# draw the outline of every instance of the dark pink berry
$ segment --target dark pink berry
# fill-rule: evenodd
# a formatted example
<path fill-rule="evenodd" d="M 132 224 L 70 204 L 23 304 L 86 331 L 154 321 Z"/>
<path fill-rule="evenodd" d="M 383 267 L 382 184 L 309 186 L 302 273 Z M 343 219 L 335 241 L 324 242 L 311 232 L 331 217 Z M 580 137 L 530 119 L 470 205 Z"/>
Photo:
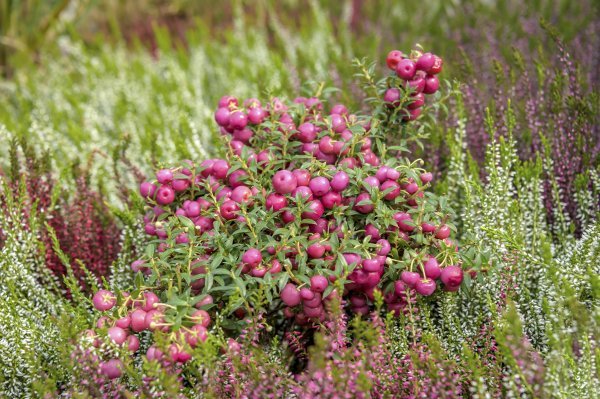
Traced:
<path fill-rule="evenodd" d="M 228 220 L 232 220 L 237 218 L 240 209 L 238 205 L 235 201 L 231 200 L 227 200 L 223 202 L 223 203 L 220 207 L 220 214 L 224 219 Z"/>
<path fill-rule="evenodd" d="M 446 225 L 441 225 L 435 234 L 435 237 L 439 239 L 445 239 L 449 237 L 450 235 L 450 228 Z"/>
<path fill-rule="evenodd" d="M 431 53 L 423 53 L 418 59 L 416 63 L 416 67 L 417 69 L 422 71 L 427 72 L 432 68 L 435 62 L 435 56 Z"/>
<path fill-rule="evenodd" d="M 423 93 L 428 94 L 432 94 L 436 92 L 439 88 L 439 81 L 436 75 L 428 75 L 425 79 L 425 86 L 423 90 Z"/>
<path fill-rule="evenodd" d="M 287 205 L 287 198 L 282 195 L 277 193 L 273 193 L 266 197 L 266 208 L 272 211 L 276 212 L 286 207 Z"/>
<path fill-rule="evenodd" d="M 120 359 L 112 359 L 105 362 L 100 363 L 100 372 L 108 378 L 111 379 L 115 379 L 121 377 L 122 373 L 123 365 Z"/>
<path fill-rule="evenodd" d="M 324 276 L 320 275 L 316 275 L 311 277 L 310 282 L 311 290 L 314 292 L 320 293 L 324 292 L 328 285 L 328 279 Z"/>
<path fill-rule="evenodd" d="M 374 210 L 374 206 L 371 201 L 371 197 L 370 197 L 369 193 L 363 192 L 357 196 L 355 202 L 354 209 L 361 213 L 366 214 L 371 212 Z M 364 202 L 369 201 L 369 204 Z"/>
<path fill-rule="evenodd" d="M 384 191 L 384 192 L 390 190 L 384 196 L 385 199 L 390 201 L 395 199 L 396 198 L 400 195 L 401 191 L 400 185 L 395 181 L 390 180 L 386 180 L 381 185 L 379 190 Z"/>
<path fill-rule="evenodd" d="M 273 176 L 272 181 L 273 187 L 276 192 L 280 194 L 288 194 L 292 192 L 297 186 L 297 180 L 293 173 L 287 170 L 280 170 Z"/>
<path fill-rule="evenodd" d="M 160 169 L 156 174 L 157 179 L 158 183 L 165 185 L 171 182 L 173 178 L 173 172 L 169 169 Z"/>
<path fill-rule="evenodd" d="M 255 267 L 259 265 L 262 261 L 262 257 L 261 253 L 258 249 L 254 248 L 251 248 L 246 251 L 245 252 L 242 257 L 242 262 L 251 266 L 251 267 Z"/>
<path fill-rule="evenodd" d="M 436 282 L 431 279 L 428 278 L 424 279 L 419 279 L 415 285 L 415 290 L 421 295 L 425 296 L 429 296 L 433 294 L 433 293 L 436 289 Z"/>
<path fill-rule="evenodd" d="M 283 289 L 280 294 L 281 299 L 287 306 L 292 307 L 299 305 L 301 301 L 300 292 L 297 290 L 297 286 L 289 282 Z"/>
<path fill-rule="evenodd" d="M 111 340 L 118 345 L 120 345 L 124 343 L 127 338 L 127 334 L 125 330 L 124 329 L 120 327 L 115 326 L 108 329 L 108 335 Z"/>
<path fill-rule="evenodd" d="M 305 219 L 318 220 L 323 215 L 324 211 L 324 207 L 320 200 L 314 200 L 308 203 L 308 210 L 302 213 L 302 218 Z"/>
<path fill-rule="evenodd" d="M 412 60 L 408 59 L 403 59 L 397 64 L 396 73 L 399 78 L 406 80 L 410 80 L 415 76 L 416 68 L 415 64 Z"/>
<path fill-rule="evenodd" d="M 426 277 L 427 277 L 434 280 L 440 277 L 442 271 L 436 258 L 434 257 L 430 257 L 424 264 L 424 269 Z"/>
<path fill-rule="evenodd" d="M 463 280 L 463 270 L 457 266 L 451 265 L 446 267 L 442 270 L 440 278 L 446 287 L 452 288 L 456 288 L 460 286 Z"/>
<path fill-rule="evenodd" d="M 325 252 L 325 248 L 323 244 L 319 243 L 314 243 L 310 245 L 309 245 L 307 249 L 307 253 L 309 257 L 313 259 L 322 258 Z"/>
<path fill-rule="evenodd" d="M 315 126 L 309 122 L 305 122 L 298 127 L 298 132 L 297 136 L 299 140 L 303 143 L 310 143 L 315 140 L 317 136 L 317 132 Z"/>
<path fill-rule="evenodd" d="M 308 186 L 311 178 L 310 172 L 308 170 L 302 169 L 296 169 L 292 172 L 296 178 L 297 184 L 299 186 Z"/>
<path fill-rule="evenodd" d="M 418 272 L 403 271 L 401 274 L 401 280 L 408 286 L 412 288 L 414 288 L 417 283 L 421 278 L 421 277 Z"/>
<path fill-rule="evenodd" d="M 100 311 L 106 311 L 111 309 L 116 305 L 117 299 L 115 295 L 111 291 L 103 290 L 103 289 L 96 292 L 93 297 L 92 301 L 95 308 Z"/>
<path fill-rule="evenodd" d="M 140 184 L 140 193 L 142 197 L 148 198 L 152 198 L 154 195 L 157 189 L 156 185 L 153 184 L 149 182 L 144 182 Z"/>
<path fill-rule="evenodd" d="M 332 178 L 332 179 L 330 183 L 331 189 L 337 192 L 340 192 L 344 190 L 348 187 L 349 183 L 349 177 L 347 173 L 343 171 L 338 171 Z"/>
<path fill-rule="evenodd" d="M 230 112 L 228 108 L 224 107 L 220 108 L 218 108 L 214 115 L 215 120 L 218 125 L 223 127 L 227 127 L 229 124 L 230 116 Z"/>

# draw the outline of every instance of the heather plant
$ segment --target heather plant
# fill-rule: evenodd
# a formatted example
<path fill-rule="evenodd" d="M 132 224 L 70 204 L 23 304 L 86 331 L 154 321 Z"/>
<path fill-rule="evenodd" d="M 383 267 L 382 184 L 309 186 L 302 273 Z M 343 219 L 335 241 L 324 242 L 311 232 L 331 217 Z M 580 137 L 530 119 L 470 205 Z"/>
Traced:
<path fill-rule="evenodd" d="M 51 270 L 56 277 L 56 281 L 64 287 L 62 278 L 67 275 L 66 263 L 61 260 L 54 247 L 49 229 L 55 234 L 60 248 L 67 256 L 74 275 L 85 288 L 89 272 L 97 279 L 110 276 L 109 268 L 119 252 L 121 243 L 121 234 L 114 217 L 110 215 L 101 195 L 91 189 L 89 181 L 84 171 L 76 171 L 74 179 L 77 188 L 73 194 L 67 198 L 61 194 L 62 187 L 50 173 L 47 155 L 39 155 L 26 139 L 19 140 L 13 139 L 11 143 L 11 162 L 5 177 L 6 186 L 11 192 L 4 191 L 0 196 L 3 201 L 9 195 L 22 201 L 23 222 L 27 225 L 30 212 L 37 212 L 42 221 L 40 231 L 41 251 L 44 255 L 46 267 Z M 25 185 L 26 193 L 20 193 L 21 184 Z M 0 233 L 0 246 L 4 240 Z M 43 227 L 46 222 L 49 228 Z"/>

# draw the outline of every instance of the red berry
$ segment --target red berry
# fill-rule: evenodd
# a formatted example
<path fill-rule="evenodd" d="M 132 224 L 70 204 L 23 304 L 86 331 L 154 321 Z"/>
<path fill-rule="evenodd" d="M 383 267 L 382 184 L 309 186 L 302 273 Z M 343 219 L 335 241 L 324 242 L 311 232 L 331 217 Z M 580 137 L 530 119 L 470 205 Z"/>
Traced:
<path fill-rule="evenodd" d="M 393 50 L 388 53 L 388 54 L 386 58 L 386 63 L 389 69 L 393 71 L 396 71 L 397 66 L 402 59 L 403 59 L 403 53 L 397 50 Z"/>
<path fill-rule="evenodd" d="M 446 225 L 441 225 L 435 234 L 435 237 L 439 239 L 445 239 L 449 237 L 450 235 L 450 228 Z"/>
<path fill-rule="evenodd" d="M 443 62 L 442 58 L 438 57 L 439 56 L 434 55 L 435 59 L 434 65 L 429 69 L 428 73 L 431 74 L 439 74 L 442 70 Z"/>

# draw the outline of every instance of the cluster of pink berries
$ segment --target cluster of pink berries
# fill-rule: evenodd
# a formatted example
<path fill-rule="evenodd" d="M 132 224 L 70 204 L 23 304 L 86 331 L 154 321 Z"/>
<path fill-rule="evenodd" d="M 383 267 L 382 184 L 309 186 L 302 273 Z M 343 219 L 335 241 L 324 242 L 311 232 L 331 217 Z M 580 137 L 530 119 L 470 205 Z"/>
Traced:
<path fill-rule="evenodd" d="M 405 56 L 401 51 L 393 50 L 387 55 L 386 62 L 388 68 L 395 72 L 398 77 L 404 81 L 403 87 L 399 88 L 393 87 L 386 90 L 382 99 L 392 107 L 400 107 L 403 91 L 410 90 L 410 100 L 406 106 L 407 112 L 404 118 L 407 120 L 414 120 L 421 114 L 422 108 L 425 102 L 425 95 L 434 94 L 439 88 L 439 81 L 437 76 L 442 70 L 442 66 L 443 62 L 441 58 L 431 53 L 423 53 L 419 51 L 413 51 L 409 57 Z"/>
<path fill-rule="evenodd" d="M 145 231 L 161 240 L 158 251 L 163 252 L 168 248 L 165 222 L 177 216 L 189 218 L 196 228 L 194 239 L 204 253 L 193 264 L 192 294 L 204 292 L 206 267 L 215 252 L 214 236 L 241 226 L 252 225 L 257 222 L 246 218 L 257 210 L 268 212 L 261 219 L 273 222 L 263 233 L 276 240 L 278 230 L 292 226 L 299 245 L 273 245 L 260 237 L 251 245 L 247 235 L 235 244 L 245 247 L 233 268 L 241 268 L 241 278 L 260 278 L 288 273 L 290 280 L 280 293 L 285 317 L 294 317 L 298 324 L 327 318 L 324 301 L 339 294 L 329 286 L 342 277 L 346 282 L 341 297 L 349 300 L 349 308 L 357 313 L 367 314 L 376 289 L 383 290 L 388 308 L 395 312 L 401 311 L 415 294 L 430 296 L 436 291 L 438 279 L 446 291 L 456 291 L 463 280 L 462 268 L 454 265 L 448 247 L 454 249 L 446 219 L 424 211 L 424 191 L 432 180 L 431 173 L 401 165 L 395 157 L 381 160 L 372 149 L 371 120 L 350 114 L 344 105 L 336 104 L 326 114 L 324 104 L 317 98 L 298 97 L 289 104 L 275 97 L 265 105 L 253 98 L 242 101 L 226 95 L 219 102 L 214 117 L 226 139 L 229 153 L 226 158 L 206 160 L 198 164 L 187 160 L 182 167 L 158 170 L 155 181 L 141 183 L 140 192 L 151 209 L 145 216 Z M 411 94 L 415 100 L 409 107 L 412 112 L 420 109 L 419 101 L 423 95 L 435 92 L 439 85 L 436 75 L 441 71 L 442 59 L 427 52 L 411 59 L 394 50 L 388 55 L 387 64 L 414 90 Z M 415 249 L 420 257 L 402 272 L 390 271 L 390 266 L 400 262 L 404 248 Z M 342 245 L 350 239 L 366 240 L 371 243 L 371 250 L 347 248 Z M 190 245 L 190 235 L 184 231 L 177 234 L 174 245 Z M 132 264 L 133 270 L 151 273 L 141 262 Z M 308 266 L 309 275 L 298 277 L 301 262 Z M 340 260 L 348 274 L 335 269 Z M 352 221 L 353 231 L 348 231 L 348 221 Z M 393 220 L 384 222 L 387 214 Z"/>
<path fill-rule="evenodd" d="M 94 294 L 92 301 L 94 308 L 101 312 L 107 312 L 98 319 L 96 325 L 97 331 L 89 330 L 85 333 L 92 341 L 94 347 L 99 347 L 103 344 L 98 331 L 106 330 L 107 338 L 118 346 L 123 346 L 133 353 L 139 350 L 140 340 L 136 334 L 146 330 L 153 331 L 160 331 L 168 335 L 172 343 L 169 348 L 169 357 L 165 356 L 156 346 L 151 346 L 146 352 L 147 360 L 157 360 L 165 362 L 170 362 L 186 363 L 191 357 L 189 350 L 207 339 L 208 330 L 211 320 L 210 315 L 205 310 L 199 309 L 194 311 L 187 319 L 187 326 L 181 327 L 175 331 L 171 331 L 171 324 L 165 320 L 166 305 L 161 303 L 158 296 L 150 291 L 144 291 L 138 299 L 134 299 L 126 292 L 122 292 L 121 304 L 117 306 L 118 298 L 113 292 L 102 289 Z M 111 359 L 101 363 L 101 372 L 110 378 L 120 378 L 123 366 L 120 359 Z"/>

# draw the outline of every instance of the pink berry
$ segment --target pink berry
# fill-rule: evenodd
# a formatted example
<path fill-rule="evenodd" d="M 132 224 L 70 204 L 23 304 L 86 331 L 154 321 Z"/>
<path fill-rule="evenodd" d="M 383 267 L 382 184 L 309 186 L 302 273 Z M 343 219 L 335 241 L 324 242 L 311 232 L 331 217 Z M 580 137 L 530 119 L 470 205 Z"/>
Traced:
<path fill-rule="evenodd" d="M 302 218 L 305 219 L 317 220 L 318 219 L 323 215 L 324 211 L 324 207 L 321 201 L 317 200 L 313 200 L 308 203 L 308 210 L 302 213 Z"/>
<path fill-rule="evenodd" d="M 428 278 L 424 279 L 419 279 L 415 285 L 415 290 L 420 294 L 424 296 L 429 296 L 433 294 L 433 293 L 436 289 L 436 282 L 431 279 Z"/>
<path fill-rule="evenodd" d="M 133 335 L 129 335 L 127 338 L 127 347 L 130 352 L 135 352 L 139 349 L 140 343 L 140 342 L 137 336 Z"/>
<path fill-rule="evenodd" d="M 441 225 L 435 234 L 435 237 L 439 239 L 445 239 L 449 237 L 450 235 L 450 228 L 446 225 Z"/>
<path fill-rule="evenodd" d="M 377 255 L 382 256 L 386 256 L 390 253 L 391 249 L 391 246 L 388 240 L 384 239 L 379 239 L 376 244 L 380 247 L 377 251 Z"/>
<path fill-rule="evenodd" d="M 173 189 L 171 187 L 162 185 L 158 188 L 156 197 L 156 201 L 161 205 L 168 205 L 172 203 L 174 201 L 175 197 L 175 193 Z"/>
<path fill-rule="evenodd" d="M 344 190 L 348 187 L 349 183 L 349 177 L 347 173 L 343 171 L 338 171 L 332 178 L 332 179 L 330 183 L 331 189 L 337 192 L 340 192 Z"/>
<path fill-rule="evenodd" d="M 163 185 L 167 184 L 171 182 L 173 178 L 173 172 L 169 169 L 160 169 L 156 174 L 157 179 L 158 183 L 162 184 Z"/>
<path fill-rule="evenodd" d="M 411 102 L 410 102 L 407 107 L 410 111 L 411 110 L 417 109 L 423 106 L 425 102 L 425 95 L 422 93 L 416 93 L 410 97 Z"/>
<path fill-rule="evenodd" d="M 126 332 L 123 328 L 117 327 L 115 326 L 108 329 L 108 335 L 111 340 L 118 345 L 120 345 L 124 343 L 127 337 L 127 333 Z"/>
<path fill-rule="evenodd" d="M 201 325 L 204 327 L 208 327 L 210 325 L 211 319 L 209 313 L 204 310 L 200 309 L 201 310 L 196 310 L 191 316 L 194 323 Z"/>
<path fill-rule="evenodd" d="M 397 64 L 396 73 L 398 77 L 405 80 L 409 80 L 413 78 L 415 74 L 416 70 L 416 65 L 412 60 L 408 59 L 403 59 Z"/>
<path fill-rule="evenodd" d="M 311 277 L 310 282 L 311 290 L 314 292 L 320 293 L 324 292 L 328 285 L 328 280 L 325 276 L 319 275 L 315 275 Z"/>
<path fill-rule="evenodd" d="M 365 183 L 370 186 L 375 188 L 379 188 L 380 186 L 380 182 L 376 176 L 369 176 L 364 179 L 364 181 Z"/>
<path fill-rule="evenodd" d="M 425 86 L 423 90 L 423 93 L 428 94 L 432 94 L 436 92 L 439 88 L 439 81 L 436 75 L 428 75 L 425 79 Z"/>
<path fill-rule="evenodd" d="M 331 127 L 334 132 L 339 133 L 346 129 L 347 126 L 344 117 L 338 114 L 332 114 L 330 115 L 331 123 Z"/>
<path fill-rule="evenodd" d="M 226 127 L 229 125 L 230 116 L 230 112 L 228 108 L 224 107 L 220 108 L 218 108 L 216 112 L 215 110 L 214 118 L 216 122 L 219 126 Z"/>
<path fill-rule="evenodd" d="M 311 176 L 309 171 L 304 169 L 296 169 L 292 172 L 296 178 L 297 185 L 300 186 L 308 186 L 310 182 Z"/>
<path fill-rule="evenodd" d="M 423 53 L 418 59 L 416 63 L 416 67 L 417 69 L 422 71 L 427 72 L 432 68 L 435 62 L 435 56 L 431 53 Z"/>
<path fill-rule="evenodd" d="M 241 111 L 235 111 L 230 114 L 229 119 L 229 126 L 230 126 L 234 129 L 241 129 L 245 128 L 248 122 L 247 117 L 245 113 Z"/>
<path fill-rule="evenodd" d="M 434 257 L 430 257 L 424 264 L 425 275 L 429 278 L 434 280 L 440 277 L 442 271 L 436 258 Z"/>
<path fill-rule="evenodd" d="M 239 186 L 235 188 L 234 188 L 231 195 L 231 200 L 232 200 L 239 204 L 246 203 L 249 201 L 252 196 L 252 192 L 251 189 L 246 186 Z"/>
<path fill-rule="evenodd" d="M 305 201 L 309 201 L 313 199 L 313 195 L 312 191 L 309 187 L 305 186 L 297 186 L 292 193 L 292 197 L 296 198 L 298 194 Z"/>
<path fill-rule="evenodd" d="M 397 50 L 393 50 L 388 53 L 388 54 L 386 58 L 386 63 L 389 69 L 395 72 L 398 65 L 403 59 L 404 58 L 402 52 L 401 52 Z"/>
<path fill-rule="evenodd" d="M 239 105 L 237 98 L 234 97 L 230 95 L 226 95 L 222 97 L 221 97 L 218 103 L 218 107 L 220 108 L 225 107 L 229 109 L 233 109 Z"/>
<path fill-rule="evenodd" d="M 430 183 L 433 179 L 433 177 L 432 173 L 428 172 L 421 174 L 420 177 L 421 182 L 424 184 Z"/>
<path fill-rule="evenodd" d="M 276 212 L 286 207 L 287 205 L 287 199 L 282 195 L 277 193 L 273 193 L 266 197 L 266 208 L 272 211 Z"/>
<path fill-rule="evenodd" d="M 440 278 L 446 287 L 452 288 L 456 288 L 460 286 L 463 280 L 463 270 L 457 266 L 451 265 L 446 267 L 442 270 Z"/>
<path fill-rule="evenodd" d="M 312 123 L 308 122 L 305 122 L 298 127 L 298 134 L 297 136 L 299 140 L 303 143 L 310 143 L 315 140 L 317 136 L 317 132 L 315 127 Z"/>
<path fill-rule="evenodd" d="M 378 241 L 381 237 L 379 230 L 373 224 L 369 224 L 365 226 L 365 236 L 370 236 L 371 238 L 371 242 Z"/>
<path fill-rule="evenodd" d="M 110 379 L 115 379 L 121 377 L 122 373 L 123 365 L 120 359 L 111 359 L 106 362 L 102 362 L 100 366 L 100 372 L 104 375 Z"/>
<path fill-rule="evenodd" d="M 251 267 L 255 267 L 259 265 L 262 261 L 262 256 L 260 251 L 255 248 L 250 248 L 243 254 L 242 258 L 242 262 L 251 266 Z"/>
<path fill-rule="evenodd" d="M 148 291 L 147 291 L 143 293 L 144 301 L 142 309 L 143 310 L 147 312 L 155 308 L 155 304 L 161 303 L 159 298 L 155 293 Z"/>
<path fill-rule="evenodd" d="M 331 109 L 330 115 L 331 114 L 347 115 L 348 114 L 348 110 L 347 107 L 342 104 L 335 104 Z"/>
<path fill-rule="evenodd" d="M 214 162 L 212 166 L 212 173 L 215 178 L 220 179 L 225 179 L 227 176 L 230 167 L 227 161 L 219 159 Z"/>
<path fill-rule="evenodd" d="M 434 55 L 435 58 L 434 65 L 429 69 L 428 73 L 433 75 L 434 74 L 439 74 L 442 70 L 443 65 L 443 61 L 442 58 L 438 57 L 439 56 Z"/>
<path fill-rule="evenodd" d="M 292 307 L 297 306 L 301 301 L 300 293 L 297 289 L 297 286 L 291 283 L 287 283 L 281 292 L 280 296 L 282 300 L 287 306 Z"/>
<path fill-rule="evenodd" d="M 313 243 L 307 247 L 307 253 L 310 258 L 315 259 L 323 257 L 323 256 L 325 252 L 325 248 L 323 244 L 319 243 Z"/>
<path fill-rule="evenodd" d="M 393 215 L 394 220 L 397 222 L 398 227 L 402 230 L 406 232 L 410 232 L 414 230 L 414 223 L 411 216 L 407 213 L 403 212 L 398 212 Z"/>
<path fill-rule="evenodd" d="M 389 168 L 386 173 L 387 179 L 392 180 L 398 180 L 400 177 L 400 172 L 395 169 L 391 168 Z"/>
<path fill-rule="evenodd" d="M 340 193 L 334 191 L 330 191 L 321 197 L 321 201 L 325 209 L 332 209 L 337 206 L 340 206 L 342 203 L 342 197 Z"/>
<path fill-rule="evenodd" d="M 129 315 L 128 315 L 119 319 L 115 322 L 115 326 L 125 329 L 129 327 L 131 322 L 131 319 Z"/>
<path fill-rule="evenodd" d="M 153 184 L 149 182 L 144 182 L 140 184 L 140 193 L 142 197 L 148 198 L 152 198 L 154 195 L 157 189 L 156 185 Z"/>
<path fill-rule="evenodd" d="M 381 269 L 381 265 L 377 259 L 375 258 L 371 258 L 373 259 L 363 259 L 362 264 L 363 269 L 367 272 L 377 272 Z"/>
<path fill-rule="evenodd" d="M 146 313 L 143 309 L 137 309 L 130 313 L 131 321 L 131 326 L 132 330 L 136 332 L 140 332 L 146 329 L 146 325 L 145 321 Z"/>
<path fill-rule="evenodd" d="M 297 180 L 293 173 L 287 170 L 280 170 L 273 176 L 272 181 L 273 187 L 276 192 L 280 194 L 288 194 L 292 192 L 297 186 Z"/>
<path fill-rule="evenodd" d="M 237 218 L 239 210 L 240 209 L 237 203 L 231 200 L 227 200 L 221 205 L 220 209 L 220 213 L 223 218 L 227 220 L 232 220 Z"/>
<path fill-rule="evenodd" d="M 395 88 L 391 88 L 386 90 L 384 94 L 383 99 L 384 102 L 388 103 L 394 107 L 398 107 L 400 104 L 401 93 L 399 89 Z"/>
<path fill-rule="evenodd" d="M 383 196 L 387 200 L 393 200 L 399 196 L 401 192 L 400 185 L 395 181 L 390 180 L 386 180 L 381 184 L 380 189 L 380 190 L 386 192 L 384 191 L 390 190 Z"/>
<path fill-rule="evenodd" d="M 355 202 L 354 209 L 361 213 L 366 214 L 372 212 L 374 209 L 374 205 L 371 203 L 363 203 L 367 201 L 371 201 L 371 199 L 369 193 L 363 192 L 357 196 Z"/>
<path fill-rule="evenodd" d="M 95 308 L 100 311 L 106 311 L 112 309 L 115 305 L 117 301 L 116 296 L 111 292 L 103 289 L 96 292 L 93 297 L 92 301 Z"/>
<path fill-rule="evenodd" d="M 418 272 L 403 271 L 401 274 L 401 280 L 408 286 L 412 288 L 417 284 L 417 281 L 419 281 L 421 277 Z"/>

